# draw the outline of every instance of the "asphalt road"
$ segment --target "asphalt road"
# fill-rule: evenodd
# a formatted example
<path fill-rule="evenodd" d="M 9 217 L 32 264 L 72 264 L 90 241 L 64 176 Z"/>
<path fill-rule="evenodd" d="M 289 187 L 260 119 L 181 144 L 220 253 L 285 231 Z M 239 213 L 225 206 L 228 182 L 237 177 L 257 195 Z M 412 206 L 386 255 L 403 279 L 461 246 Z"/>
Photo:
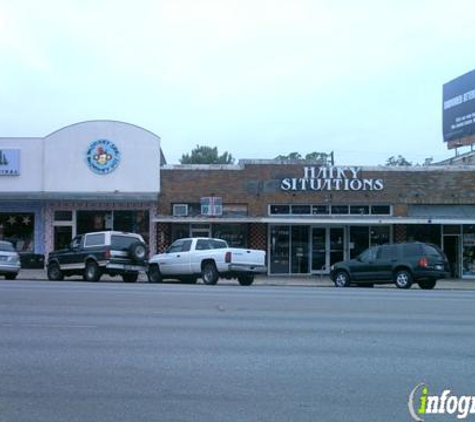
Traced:
<path fill-rule="evenodd" d="M 370 289 L 354 288 L 347 289 L 302 287 L 169 285 L 144 284 L 22 281 L 11 282 L 0 280 L 0 421 L 221 421 L 411 421 L 407 405 L 409 393 L 419 382 L 425 382 L 435 394 L 447 388 L 457 395 L 475 395 L 475 291 Z M 448 417 L 427 415 L 426 420 L 457 420 L 454 415 Z"/>

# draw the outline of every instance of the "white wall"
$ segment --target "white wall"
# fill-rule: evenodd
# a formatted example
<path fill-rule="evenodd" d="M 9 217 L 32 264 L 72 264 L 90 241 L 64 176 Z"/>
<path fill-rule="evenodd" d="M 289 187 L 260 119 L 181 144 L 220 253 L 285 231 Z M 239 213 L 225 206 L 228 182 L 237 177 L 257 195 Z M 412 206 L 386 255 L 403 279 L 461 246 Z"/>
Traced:
<path fill-rule="evenodd" d="M 43 187 L 43 168 L 42 164 L 43 160 L 43 138 L 0 138 L 0 149 L 20 149 L 20 176 L 4 176 L 0 175 L 0 192 L 13 193 L 30 192 L 34 192 L 38 193 L 42 191 Z"/>
<path fill-rule="evenodd" d="M 92 193 L 113 192 L 118 191 L 122 193 L 146 193 L 159 192 L 160 162 L 160 138 L 150 132 L 136 126 L 121 122 L 107 121 L 90 121 L 69 126 L 51 134 L 44 139 L 45 150 L 44 159 L 44 192 Z M 121 159 L 117 168 L 109 174 L 96 174 L 89 167 L 86 161 L 86 153 L 90 143 L 99 139 L 106 139 L 114 143 L 118 148 L 121 154 Z"/>

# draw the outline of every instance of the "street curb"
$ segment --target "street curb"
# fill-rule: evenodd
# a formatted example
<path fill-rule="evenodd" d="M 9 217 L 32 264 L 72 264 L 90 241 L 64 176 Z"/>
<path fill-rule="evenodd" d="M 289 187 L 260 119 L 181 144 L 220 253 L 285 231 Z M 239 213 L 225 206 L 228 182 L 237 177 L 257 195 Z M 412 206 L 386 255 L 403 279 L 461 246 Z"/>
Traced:
<path fill-rule="evenodd" d="M 329 276 L 295 276 L 290 278 L 285 276 L 257 276 L 253 285 L 258 286 L 290 286 L 313 287 L 335 287 Z M 454 290 L 475 290 L 475 280 L 453 279 L 439 280 L 435 289 Z M 16 280 L 41 281 L 48 281 L 45 270 L 40 269 L 21 269 Z M 100 279 L 104 281 L 111 281 L 122 282 L 121 277 L 112 277 L 105 275 Z M 142 273 L 139 276 L 138 282 L 144 283 L 148 282 L 146 274 Z M 220 280 L 219 284 L 234 284 L 238 285 L 237 281 L 233 280 Z M 80 281 L 82 277 L 76 276 L 65 280 L 76 281 Z M 391 288 L 396 286 L 386 284 L 377 286 L 379 288 L 384 287 Z"/>

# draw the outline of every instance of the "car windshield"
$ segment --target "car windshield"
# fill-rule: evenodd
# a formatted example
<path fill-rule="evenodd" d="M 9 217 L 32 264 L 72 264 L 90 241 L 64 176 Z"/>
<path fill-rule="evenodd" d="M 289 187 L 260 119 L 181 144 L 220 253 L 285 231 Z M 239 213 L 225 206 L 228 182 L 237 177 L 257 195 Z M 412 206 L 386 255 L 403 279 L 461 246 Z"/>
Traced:
<path fill-rule="evenodd" d="M 12 244 L 10 243 L 5 242 L 1 242 L 0 245 L 0 251 L 11 252 L 15 252 L 15 250 Z"/>

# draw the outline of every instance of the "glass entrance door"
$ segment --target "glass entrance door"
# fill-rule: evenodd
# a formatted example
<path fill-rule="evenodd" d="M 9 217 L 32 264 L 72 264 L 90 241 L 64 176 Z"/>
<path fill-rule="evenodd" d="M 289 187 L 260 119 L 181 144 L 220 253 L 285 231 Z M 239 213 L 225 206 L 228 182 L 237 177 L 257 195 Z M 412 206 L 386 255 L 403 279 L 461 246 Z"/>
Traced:
<path fill-rule="evenodd" d="M 327 228 L 315 227 L 312 230 L 312 272 L 325 272 L 325 268 L 327 264 Z"/>
<path fill-rule="evenodd" d="M 335 263 L 344 260 L 344 244 L 345 246 L 344 237 L 344 229 L 339 227 L 329 228 L 330 232 L 330 239 L 329 262 L 329 267 Z"/>
<path fill-rule="evenodd" d="M 345 231 L 343 227 L 313 227 L 312 230 L 311 240 L 312 248 L 312 272 L 317 273 L 329 273 L 331 265 L 345 258 Z"/>

